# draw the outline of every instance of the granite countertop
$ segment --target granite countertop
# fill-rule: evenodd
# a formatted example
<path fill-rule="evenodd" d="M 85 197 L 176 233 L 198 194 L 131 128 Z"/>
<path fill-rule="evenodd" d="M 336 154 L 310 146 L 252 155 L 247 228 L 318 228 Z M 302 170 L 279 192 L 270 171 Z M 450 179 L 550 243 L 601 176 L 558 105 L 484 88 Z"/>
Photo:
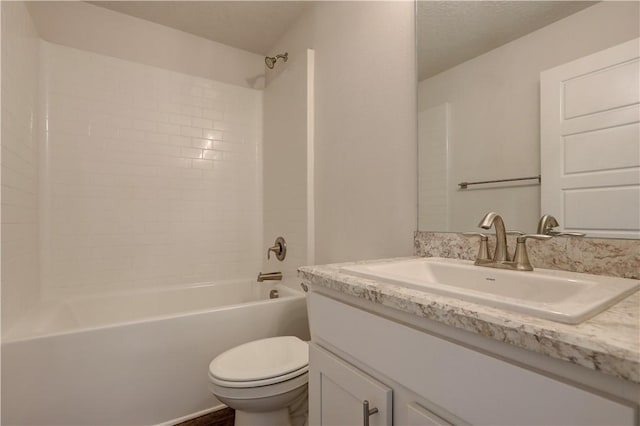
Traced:
<path fill-rule="evenodd" d="M 298 272 L 306 284 L 323 287 L 450 326 L 468 331 L 575 364 L 636 383 L 640 383 L 640 292 L 635 293 L 598 315 L 578 325 L 568 325 L 496 308 L 490 307 L 453 298 L 341 273 L 339 268 L 356 264 L 411 259 L 405 258 L 301 267 Z"/>

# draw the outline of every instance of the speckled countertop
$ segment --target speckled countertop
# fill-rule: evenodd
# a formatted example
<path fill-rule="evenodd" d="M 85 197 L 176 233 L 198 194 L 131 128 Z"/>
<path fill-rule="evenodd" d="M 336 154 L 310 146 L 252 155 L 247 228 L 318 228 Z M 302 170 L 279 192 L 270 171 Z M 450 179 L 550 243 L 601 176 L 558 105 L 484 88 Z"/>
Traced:
<path fill-rule="evenodd" d="M 488 337 L 503 342 L 592 369 L 636 383 L 640 383 L 640 292 L 635 293 L 598 315 L 578 325 L 563 324 L 453 298 L 341 273 L 340 268 L 353 264 L 400 260 L 396 259 L 381 260 L 303 267 L 299 269 L 300 276 L 307 285 L 314 285 L 330 289 L 404 312 Z"/>

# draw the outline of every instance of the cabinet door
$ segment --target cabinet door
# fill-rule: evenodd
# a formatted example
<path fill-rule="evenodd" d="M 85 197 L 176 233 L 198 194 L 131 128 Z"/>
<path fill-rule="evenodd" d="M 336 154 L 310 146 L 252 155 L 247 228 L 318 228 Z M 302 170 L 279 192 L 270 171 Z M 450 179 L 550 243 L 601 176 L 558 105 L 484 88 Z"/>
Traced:
<path fill-rule="evenodd" d="M 369 415 L 369 424 L 373 426 L 392 425 L 392 389 L 369 376 L 315 344 L 310 344 L 309 355 L 310 360 L 309 381 L 309 417 L 310 425 L 339 426 L 364 425 L 365 421 L 364 405 L 367 400 L 371 411 L 377 409 L 377 413 Z"/>

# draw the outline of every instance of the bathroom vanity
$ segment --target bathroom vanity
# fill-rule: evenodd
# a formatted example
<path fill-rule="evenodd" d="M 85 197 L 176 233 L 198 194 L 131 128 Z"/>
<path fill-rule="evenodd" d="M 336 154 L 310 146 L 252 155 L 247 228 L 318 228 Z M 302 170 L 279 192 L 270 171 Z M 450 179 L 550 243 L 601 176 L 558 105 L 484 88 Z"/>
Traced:
<path fill-rule="evenodd" d="M 637 425 L 639 421 L 640 381 L 640 295 L 636 292 L 596 316 L 577 325 L 564 324 L 378 280 L 346 273 L 346 268 L 353 263 L 300 268 L 300 277 L 309 288 L 308 303 L 311 331 L 309 391 L 310 424 L 373 425 L 521 424 L 576 425 L 588 424 Z"/>

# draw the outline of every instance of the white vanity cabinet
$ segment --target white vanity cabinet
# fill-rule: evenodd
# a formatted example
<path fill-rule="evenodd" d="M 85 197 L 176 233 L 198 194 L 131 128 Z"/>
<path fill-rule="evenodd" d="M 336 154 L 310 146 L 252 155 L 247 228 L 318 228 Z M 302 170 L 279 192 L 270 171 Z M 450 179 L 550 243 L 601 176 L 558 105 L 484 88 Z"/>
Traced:
<path fill-rule="evenodd" d="M 310 352 L 309 404 L 311 425 L 364 425 L 363 401 L 368 400 L 371 408 L 378 408 L 378 413 L 370 416 L 370 425 L 445 425 L 449 424 L 536 425 L 638 425 L 638 401 L 631 401 L 517 364 L 442 336 L 438 336 L 312 291 L 308 299 L 312 341 Z"/>
<path fill-rule="evenodd" d="M 313 393 L 314 400 L 309 403 L 315 407 L 311 410 L 313 417 L 309 419 L 311 424 L 324 425 L 358 425 L 367 424 L 374 426 L 392 424 L 392 389 L 325 350 L 313 344 L 310 347 L 310 370 L 309 383 L 311 388 L 317 391 Z"/>
<path fill-rule="evenodd" d="M 449 426 L 453 424 L 445 420 L 418 403 L 411 393 L 394 383 L 396 395 L 391 387 L 323 348 L 313 343 L 310 345 L 309 402 L 309 425 L 339 426 L 360 425 L 381 426 L 395 424 L 407 424 L 417 426 Z M 395 417 L 404 420 L 400 422 L 394 420 L 394 400 L 396 404 L 395 410 L 399 409 L 398 401 L 412 401 L 405 404 L 407 413 L 395 413 Z"/>

